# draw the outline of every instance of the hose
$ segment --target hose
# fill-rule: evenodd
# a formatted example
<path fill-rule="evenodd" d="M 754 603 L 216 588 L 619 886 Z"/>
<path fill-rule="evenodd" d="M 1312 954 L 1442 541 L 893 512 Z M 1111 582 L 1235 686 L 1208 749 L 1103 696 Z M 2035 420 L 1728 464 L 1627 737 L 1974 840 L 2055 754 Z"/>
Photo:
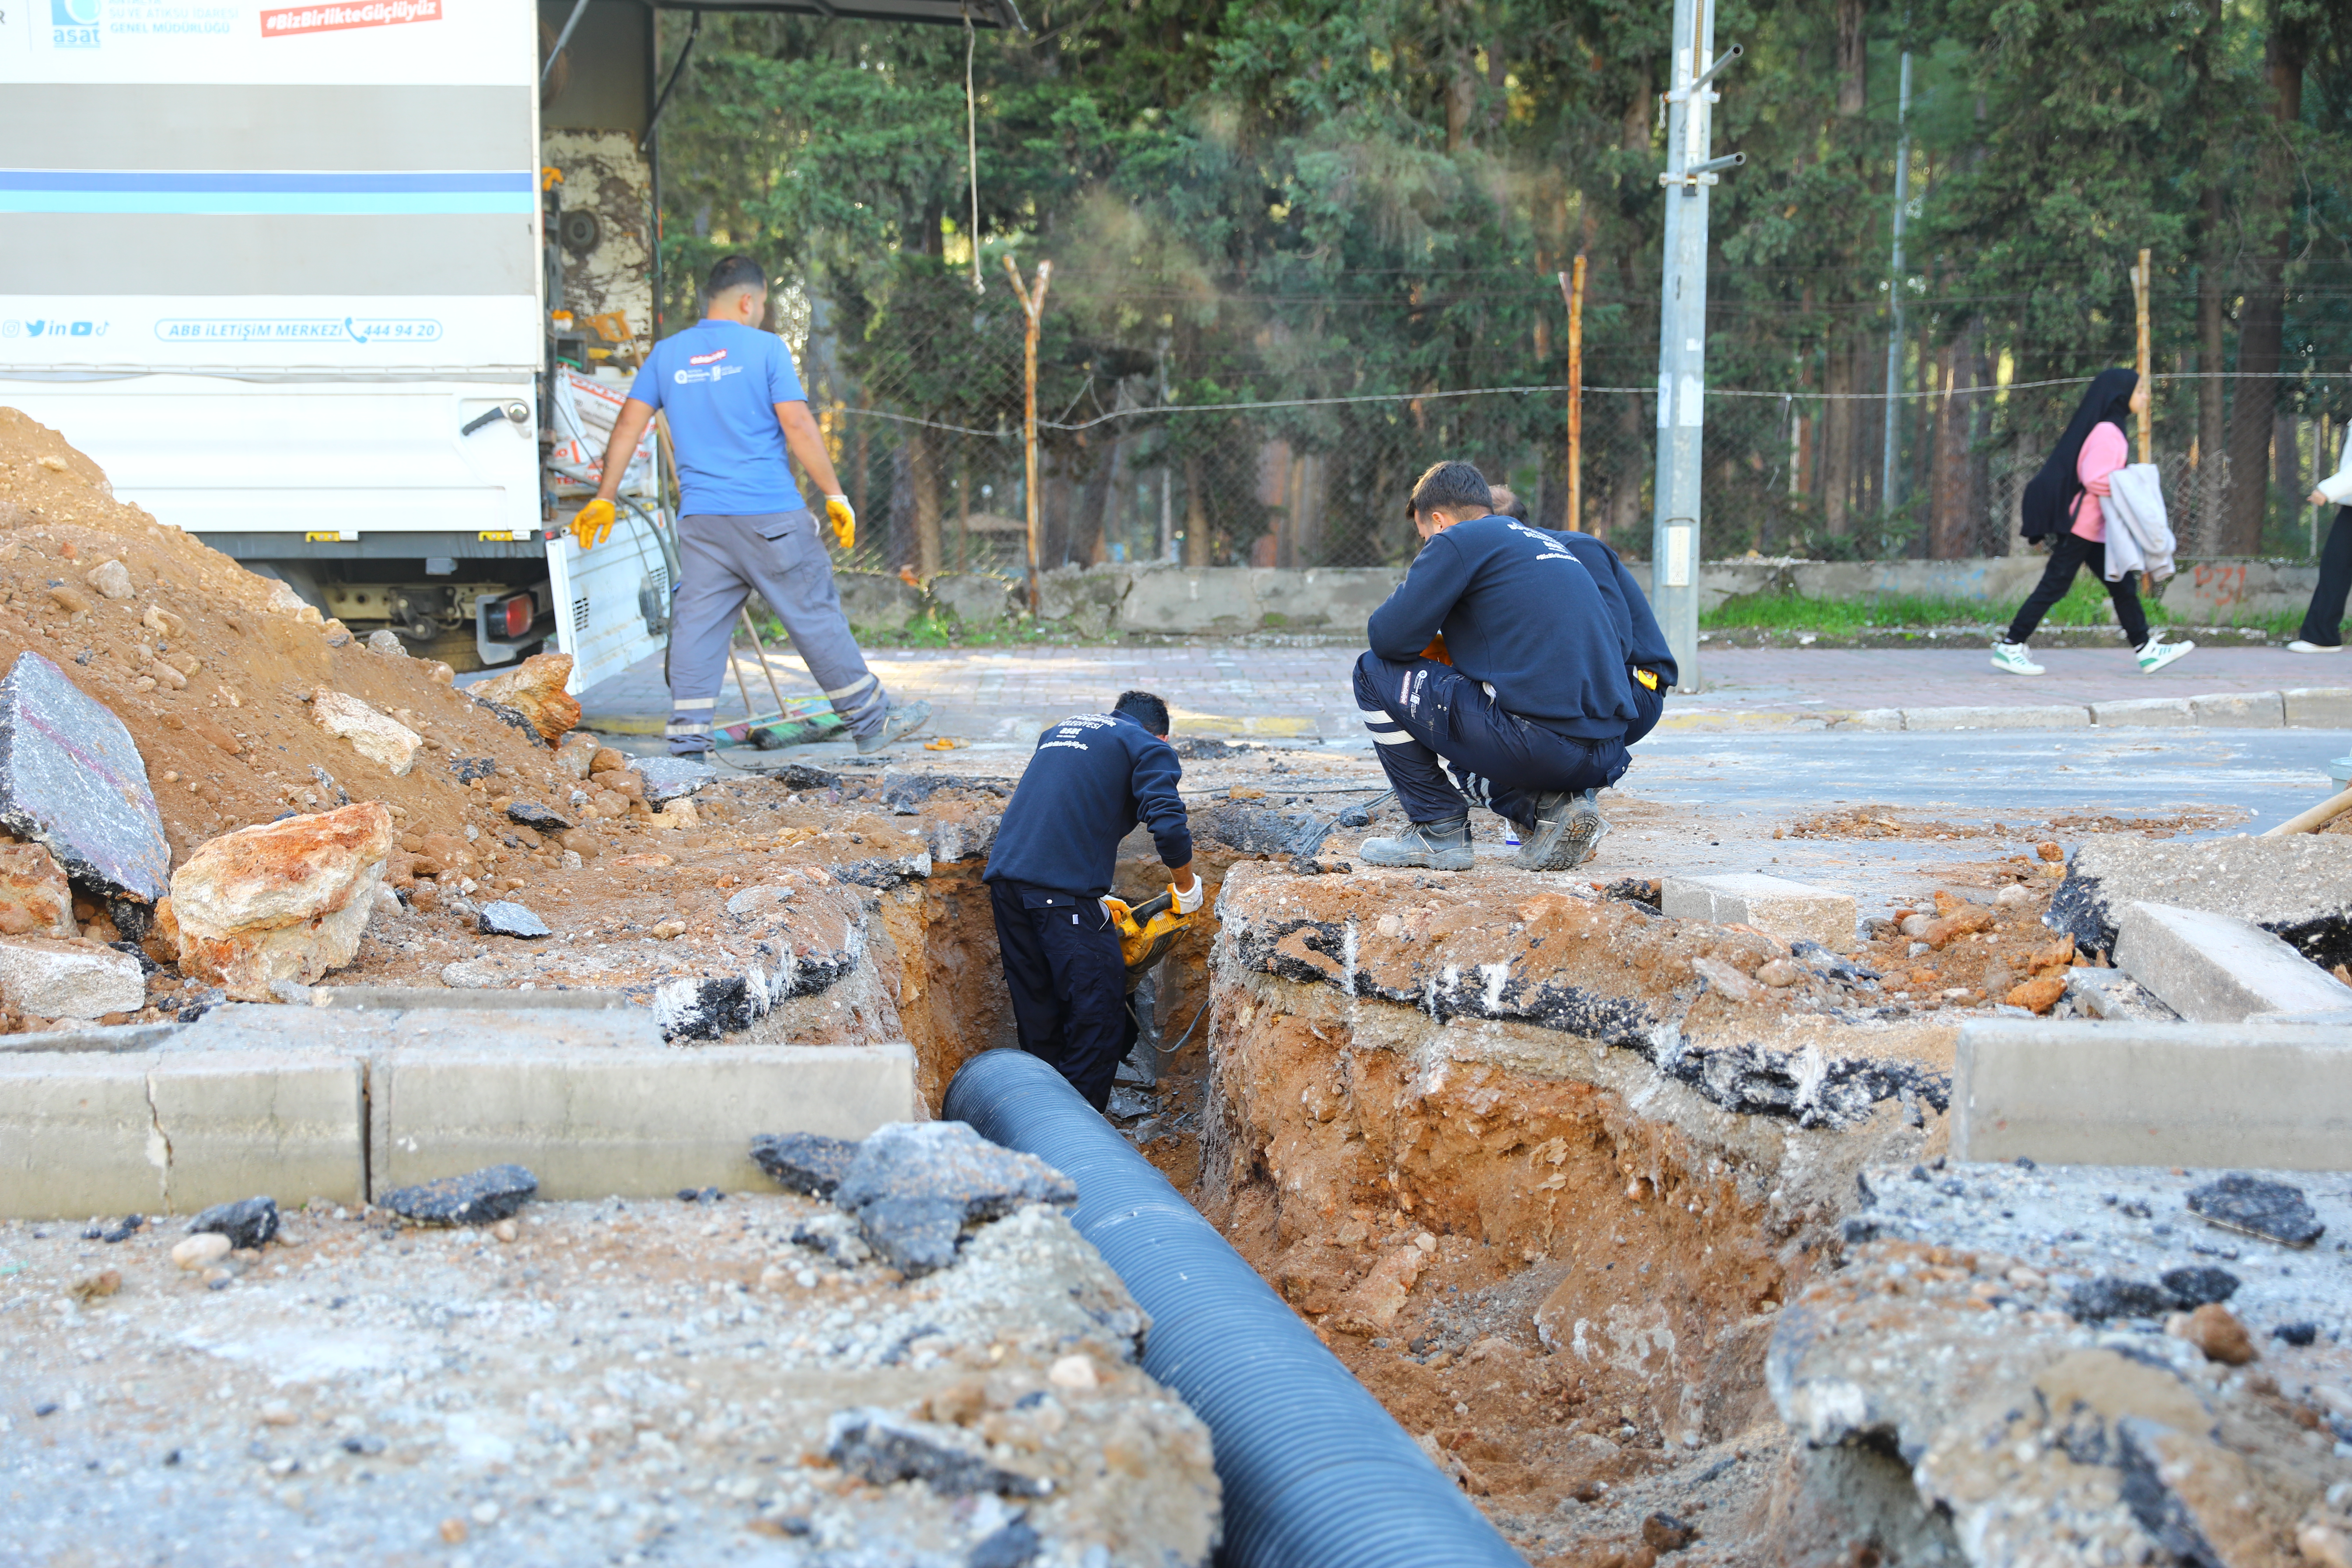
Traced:
<path fill-rule="evenodd" d="M 1072 1179 L 1081 1194 L 1072 1221 L 1118 1273 L 1150 1318 L 1142 1368 L 1182 1397 L 1210 1427 L 1223 1498 L 1223 1542 L 1217 1561 L 1229 1568 L 1473 1568 L 1483 1563 L 1524 1568 L 1523 1560 L 1361 1384 L 1201 1215 L 1045 1062 L 1019 1049 L 995 1048 L 970 1059 L 951 1081 L 942 1110 L 1001 1145 L 1039 1155 Z"/>

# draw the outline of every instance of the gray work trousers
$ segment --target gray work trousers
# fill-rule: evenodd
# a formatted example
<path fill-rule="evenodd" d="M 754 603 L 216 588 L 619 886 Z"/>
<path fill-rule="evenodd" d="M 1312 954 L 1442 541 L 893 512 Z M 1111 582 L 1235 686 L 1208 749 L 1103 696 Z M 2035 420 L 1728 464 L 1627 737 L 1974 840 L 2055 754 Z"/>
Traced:
<path fill-rule="evenodd" d="M 667 731 L 672 754 L 698 753 L 709 749 L 713 711 L 726 677 L 729 647 L 740 610 L 754 590 L 768 602 L 835 710 L 856 736 L 878 732 L 887 713 L 887 696 L 864 660 L 846 621 L 815 518 L 808 509 L 773 514 L 736 516 L 688 515 L 679 520 L 680 584 L 674 603 L 667 668 L 674 707 Z"/>

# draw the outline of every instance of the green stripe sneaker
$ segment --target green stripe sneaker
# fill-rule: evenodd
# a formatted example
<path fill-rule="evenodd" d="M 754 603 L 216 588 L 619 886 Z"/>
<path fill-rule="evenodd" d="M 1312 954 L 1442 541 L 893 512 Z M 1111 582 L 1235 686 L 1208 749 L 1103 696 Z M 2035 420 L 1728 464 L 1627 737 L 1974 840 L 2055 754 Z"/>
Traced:
<path fill-rule="evenodd" d="M 2043 667 L 2032 661 L 2024 644 L 2002 642 L 1993 645 L 1991 656 L 1992 667 L 2005 673 L 2021 676 L 2039 676 L 2046 672 Z"/>
<path fill-rule="evenodd" d="M 2193 641 L 2168 644 L 2160 642 L 2154 633 L 2137 651 L 2137 657 L 2140 670 L 2144 673 L 2153 674 L 2193 651 L 2196 646 Z"/>

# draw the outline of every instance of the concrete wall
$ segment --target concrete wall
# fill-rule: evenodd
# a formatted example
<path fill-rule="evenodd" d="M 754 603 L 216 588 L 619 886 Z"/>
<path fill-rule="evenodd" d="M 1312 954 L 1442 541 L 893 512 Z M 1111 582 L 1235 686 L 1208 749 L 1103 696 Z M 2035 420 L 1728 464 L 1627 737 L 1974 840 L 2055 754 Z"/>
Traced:
<path fill-rule="evenodd" d="M 1059 567 L 1042 575 L 1043 618 L 1090 637 L 1125 632 L 1219 637 L 1268 631 L 1355 633 L 1403 574 L 1403 568 L 1193 568 L 1156 563 Z M 1705 563 L 1701 577 L 1702 611 L 1711 611 L 1734 595 L 1782 592 L 1825 599 L 1902 596 L 1966 600 L 2003 614 L 2024 597 L 2044 567 L 2042 555 L 1947 560 L 1838 563 L 1757 558 Z M 2316 565 L 2263 561 L 2228 561 L 2185 567 L 2164 585 L 2159 597 L 2169 612 L 2193 624 L 2222 624 L 2304 608 L 2316 582 Z M 927 595 L 887 573 L 841 572 L 835 574 L 852 624 L 897 629 L 933 604 L 968 621 L 1026 608 L 1022 584 L 976 574 L 942 574 Z M 1651 582 L 1647 562 L 1627 563 L 1646 593 Z"/>

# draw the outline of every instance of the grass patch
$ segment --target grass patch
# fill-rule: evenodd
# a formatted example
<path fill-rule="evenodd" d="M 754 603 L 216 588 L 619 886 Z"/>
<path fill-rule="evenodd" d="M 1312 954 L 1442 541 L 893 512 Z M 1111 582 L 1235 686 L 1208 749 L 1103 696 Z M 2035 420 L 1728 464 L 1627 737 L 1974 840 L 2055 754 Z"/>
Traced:
<path fill-rule="evenodd" d="M 1077 645 L 1087 640 L 1066 626 L 1035 623 L 1024 618 L 1003 618 L 984 622 L 961 622 L 952 616 L 933 612 L 912 618 L 900 628 L 853 625 L 852 631 L 861 647 L 958 648 Z M 780 623 L 771 615 L 757 617 L 761 637 L 773 647 L 783 643 L 785 635 Z"/>
<path fill-rule="evenodd" d="M 2004 625 L 2016 611 L 2017 605 L 1919 595 L 1884 595 L 1860 599 L 1826 599 L 1783 593 L 1734 595 L 1700 618 L 1701 628 L 1714 630 L 1745 629 L 1846 635 L 1876 629 L 1992 626 Z M 2043 620 L 2046 626 L 2093 626 L 2113 625 L 2105 583 L 2082 575 Z M 2178 624 L 2160 603 L 2144 601 L 2151 625 Z M 2282 617 L 2264 617 L 2258 625 Z"/>

